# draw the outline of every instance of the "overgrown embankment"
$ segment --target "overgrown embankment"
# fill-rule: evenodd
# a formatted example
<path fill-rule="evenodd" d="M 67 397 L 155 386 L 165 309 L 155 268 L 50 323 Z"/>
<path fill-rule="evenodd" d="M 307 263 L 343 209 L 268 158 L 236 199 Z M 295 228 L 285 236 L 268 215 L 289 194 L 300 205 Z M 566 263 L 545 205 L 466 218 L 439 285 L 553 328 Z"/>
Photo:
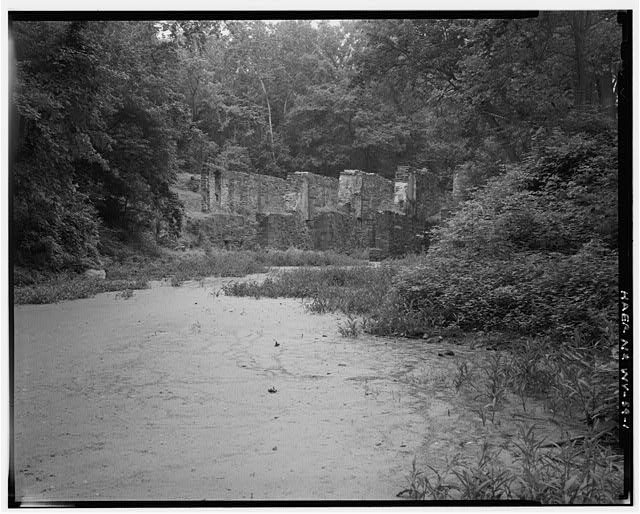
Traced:
<path fill-rule="evenodd" d="M 47 273 L 25 268 L 15 268 L 14 273 L 14 303 L 53 303 L 58 301 L 89 297 L 101 292 L 148 288 L 148 281 L 169 279 L 172 285 L 179 285 L 184 281 L 214 276 L 241 277 L 249 274 L 265 272 L 272 266 L 304 266 L 351 265 L 364 262 L 357 257 L 330 252 L 309 251 L 293 249 L 285 250 L 236 251 L 213 249 L 202 251 L 179 252 L 157 249 L 151 253 L 136 252 L 126 247 L 120 247 L 117 253 L 103 258 L 106 278 L 101 280 L 71 272 Z"/>

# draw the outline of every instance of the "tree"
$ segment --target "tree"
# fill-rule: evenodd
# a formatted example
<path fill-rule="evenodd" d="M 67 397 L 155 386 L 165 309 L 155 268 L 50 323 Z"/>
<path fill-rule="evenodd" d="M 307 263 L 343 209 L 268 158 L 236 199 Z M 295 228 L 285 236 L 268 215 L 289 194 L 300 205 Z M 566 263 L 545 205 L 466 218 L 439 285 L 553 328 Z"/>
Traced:
<path fill-rule="evenodd" d="M 429 167 L 443 176 L 443 184 L 455 174 L 473 174 L 470 183 L 480 184 L 500 171 L 499 163 L 518 162 L 531 148 L 533 138 L 541 129 L 548 133 L 559 126 L 568 131 L 580 131 L 595 121 L 596 131 L 611 123 L 601 118 L 611 116 L 614 79 L 618 64 L 616 45 L 619 33 L 612 12 L 543 13 L 539 18 L 513 20 L 367 20 L 358 23 L 358 53 L 354 56 L 357 83 L 368 87 L 375 82 L 384 84 L 389 92 L 387 97 L 377 95 L 411 118 L 412 143 L 407 145 L 404 157 L 410 164 L 421 165 L 427 158 Z M 433 131 L 434 124 L 442 129 L 437 132 Z"/>
<path fill-rule="evenodd" d="M 175 141 L 184 119 L 181 99 L 172 88 L 169 79 L 175 61 L 165 43 L 158 39 L 155 27 L 150 23 L 82 22 L 20 22 L 12 26 L 16 43 L 17 83 L 13 98 L 19 114 L 19 140 L 13 172 L 17 261 L 54 267 L 81 266 L 96 258 L 97 230 L 101 223 L 132 233 L 157 229 L 161 224 L 168 233 L 179 231 L 180 211 L 176 195 L 169 190 L 175 171 Z"/>

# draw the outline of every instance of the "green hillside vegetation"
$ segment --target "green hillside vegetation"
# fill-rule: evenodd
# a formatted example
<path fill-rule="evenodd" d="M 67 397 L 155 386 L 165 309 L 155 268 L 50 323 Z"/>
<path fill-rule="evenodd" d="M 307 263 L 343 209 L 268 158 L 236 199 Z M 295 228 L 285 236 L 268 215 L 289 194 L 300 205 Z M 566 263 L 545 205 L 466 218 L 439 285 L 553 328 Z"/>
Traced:
<path fill-rule="evenodd" d="M 618 180 L 617 96 L 621 31 L 614 12 L 551 12 L 525 19 L 353 20 L 334 24 L 303 21 L 12 22 L 16 72 L 13 108 L 11 171 L 13 244 L 17 303 L 58 301 L 103 290 L 144 287 L 150 279 L 169 278 L 176 283 L 209 275 L 239 275 L 266 270 L 269 265 L 363 265 L 358 258 L 312 252 L 223 251 L 207 247 L 182 254 L 176 251 L 189 214 L 198 210 L 198 194 L 190 186 L 203 169 L 226 169 L 279 176 L 302 170 L 335 177 L 344 169 L 359 169 L 392 178 L 397 165 L 428 169 L 443 192 L 450 215 L 433 227 L 427 252 L 373 267 L 302 269 L 254 282 L 227 284 L 226 294 L 303 297 L 312 312 L 339 311 L 349 316 L 344 332 L 352 337 L 361 332 L 394 337 L 458 337 L 489 341 L 500 351 L 491 376 L 504 378 L 500 387 L 519 397 L 526 412 L 527 397 L 545 398 L 553 412 L 581 419 L 584 444 L 565 462 L 581 482 L 570 483 L 557 465 L 522 459 L 525 476 L 514 489 L 463 489 L 471 500 L 512 497 L 554 503 L 597 502 L 615 499 L 606 475 L 619 482 L 620 468 L 611 468 L 617 433 Z M 427 471 L 414 469 L 410 497 L 439 500 L 444 490 L 424 481 Z M 112 281 L 90 288 L 78 273 L 90 267 L 103 267 Z M 501 399 L 495 389 L 482 412 L 483 425 L 495 416 Z M 471 372 L 460 363 L 460 387 L 491 369 L 489 362 Z M 523 430 L 520 455 L 534 455 L 537 442 Z M 483 456 L 476 486 L 489 468 Z M 449 476 L 458 486 L 470 476 Z"/>

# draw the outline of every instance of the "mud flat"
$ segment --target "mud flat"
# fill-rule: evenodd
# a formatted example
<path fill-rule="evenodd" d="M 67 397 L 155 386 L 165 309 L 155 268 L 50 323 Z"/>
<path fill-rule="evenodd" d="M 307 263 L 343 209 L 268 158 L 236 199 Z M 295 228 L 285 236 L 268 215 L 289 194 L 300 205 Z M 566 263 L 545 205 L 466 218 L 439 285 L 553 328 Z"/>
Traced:
<path fill-rule="evenodd" d="M 219 290 L 226 278 L 175 286 L 157 284 L 126 299 L 114 293 L 51 305 L 21 305 L 15 307 L 14 384 L 14 456 L 17 500 L 195 500 L 280 499 L 284 500 L 393 499 L 406 486 L 413 456 L 438 460 L 452 450 L 473 442 L 479 422 L 476 415 L 465 411 L 453 398 L 450 379 L 455 369 L 455 358 L 442 358 L 443 347 L 416 341 L 365 337 L 346 339 L 337 334 L 338 315 L 309 315 L 298 300 L 225 297 Z M 468 347 L 455 346 L 456 356 L 473 354 Z"/>

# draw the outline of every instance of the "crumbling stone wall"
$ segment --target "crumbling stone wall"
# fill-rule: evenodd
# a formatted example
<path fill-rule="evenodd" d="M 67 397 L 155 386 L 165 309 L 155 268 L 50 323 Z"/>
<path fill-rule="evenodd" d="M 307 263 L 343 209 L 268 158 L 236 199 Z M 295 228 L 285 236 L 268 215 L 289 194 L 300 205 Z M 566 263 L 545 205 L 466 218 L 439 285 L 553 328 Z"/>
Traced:
<path fill-rule="evenodd" d="M 423 246 L 424 224 L 414 218 L 391 211 L 377 212 L 372 224 L 373 239 L 371 246 L 378 249 L 383 257 L 390 256 L 397 256 L 405 254 L 409 252 L 419 251 Z"/>
<path fill-rule="evenodd" d="M 370 226 L 370 220 L 359 220 L 347 213 L 334 211 L 320 213 L 309 222 L 310 232 L 312 241 L 313 249 L 320 250 L 329 250 L 344 251 L 368 247 Z"/>
<path fill-rule="evenodd" d="M 437 177 L 427 169 L 421 169 L 413 170 L 406 166 L 399 166 L 396 171 L 394 201 L 396 206 L 395 211 L 421 220 L 425 220 L 434 216 L 440 211 L 444 197 L 443 192 L 439 189 Z"/>
<path fill-rule="evenodd" d="M 366 173 L 363 178 L 362 191 L 361 195 L 362 203 L 362 219 L 372 219 L 378 211 L 393 210 L 394 206 L 393 200 L 394 196 L 394 183 L 391 181 L 379 175 Z"/>
<path fill-rule="evenodd" d="M 306 172 L 306 176 L 308 183 L 308 200 L 310 213 L 309 220 L 320 212 L 330 210 L 336 210 L 338 206 L 338 194 L 339 180 L 332 177 L 323 176 Z"/>
<path fill-rule="evenodd" d="M 210 189 L 210 171 L 207 169 L 203 169 L 201 172 L 201 180 L 200 184 L 201 200 L 201 208 L 202 212 L 211 212 Z"/>
<path fill-rule="evenodd" d="M 265 213 L 285 213 L 284 195 L 287 190 L 287 184 L 285 180 L 277 177 L 248 173 L 227 171 L 220 174 L 220 197 L 216 207 L 225 212 L 246 214 Z"/>
<path fill-rule="evenodd" d="M 297 213 L 305 220 L 310 219 L 309 200 L 309 192 L 308 194 L 309 184 L 307 179 L 302 173 L 295 173 L 288 176 L 287 181 L 287 190 L 284 195 L 285 212 Z"/>
<path fill-rule="evenodd" d="M 286 249 L 292 247 L 304 249 L 310 249 L 313 247 L 309 230 L 304 220 L 297 214 L 257 214 L 256 219 L 258 223 L 258 242 L 260 246 L 281 249 Z"/>
<path fill-rule="evenodd" d="M 373 249 L 382 258 L 390 256 L 398 256 L 414 251 L 419 251 L 423 246 L 424 224 L 419 220 L 391 211 L 376 212 L 370 219 L 362 219 L 358 220 L 346 213 L 340 212 L 329 212 L 323 213 L 313 219 L 309 224 L 313 248 L 319 250 L 327 250 L 346 251 L 356 249 Z"/>
<path fill-rule="evenodd" d="M 342 251 L 360 248 L 374 248 L 382 255 L 399 255 L 422 247 L 425 221 L 439 211 L 441 195 L 436 186 L 435 178 L 426 170 L 414 170 L 402 165 L 397 170 L 394 182 L 376 174 L 355 170 L 345 170 L 338 179 L 305 172 L 296 172 L 284 179 L 270 176 L 230 171 L 202 173 L 201 184 L 203 210 L 212 211 L 212 220 L 199 228 L 213 243 L 236 247 L 240 245 L 257 245 L 281 248 L 294 246 L 299 248 L 332 249 Z"/>
<path fill-rule="evenodd" d="M 186 231 L 195 241 L 200 246 L 207 243 L 217 247 L 233 249 L 252 249 L 257 247 L 258 224 L 254 216 L 244 216 L 236 214 L 218 213 L 212 213 L 204 218 L 192 219 L 188 219 L 186 223 Z"/>
<path fill-rule="evenodd" d="M 408 182 L 412 173 L 409 166 L 400 165 L 396 167 L 395 178 L 395 182 Z"/>
<path fill-rule="evenodd" d="M 362 203 L 361 199 L 362 183 L 363 175 L 359 170 L 346 170 L 340 174 L 339 181 L 338 201 L 341 208 L 346 212 L 358 218 L 362 218 Z"/>
<path fill-rule="evenodd" d="M 338 200 L 338 179 L 322 176 L 306 172 L 297 172 L 288 176 L 287 180 L 277 177 L 248 173 L 228 171 L 222 172 L 217 171 L 211 172 L 205 171 L 201 177 L 202 212 L 221 212 L 246 214 L 265 213 L 279 213 L 296 212 L 306 220 L 311 219 L 318 211 L 337 208 Z"/>
<path fill-rule="evenodd" d="M 338 179 L 319 175 L 307 172 L 297 172 L 289 175 L 287 179 L 288 189 L 284 196 L 285 208 L 286 212 L 298 212 L 306 221 L 310 220 L 319 212 L 326 210 L 333 210 L 337 209 L 338 203 Z"/>
<path fill-rule="evenodd" d="M 442 191 L 438 188 L 437 177 L 427 169 L 422 169 L 415 172 L 415 217 L 419 219 L 424 220 L 439 213 L 442 207 L 443 195 Z"/>
<path fill-rule="evenodd" d="M 414 217 L 416 208 L 416 180 L 415 173 L 411 172 L 408 166 L 398 166 L 395 175 L 394 196 L 395 211 Z"/>
<path fill-rule="evenodd" d="M 358 170 L 346 170 L 340 175 L 339 184 L 338 201 L 343 210 L 361 219 L 372 219 L 377 211 L 388 210 L 394 210 L 394 183 L 379 175 Z"/>

